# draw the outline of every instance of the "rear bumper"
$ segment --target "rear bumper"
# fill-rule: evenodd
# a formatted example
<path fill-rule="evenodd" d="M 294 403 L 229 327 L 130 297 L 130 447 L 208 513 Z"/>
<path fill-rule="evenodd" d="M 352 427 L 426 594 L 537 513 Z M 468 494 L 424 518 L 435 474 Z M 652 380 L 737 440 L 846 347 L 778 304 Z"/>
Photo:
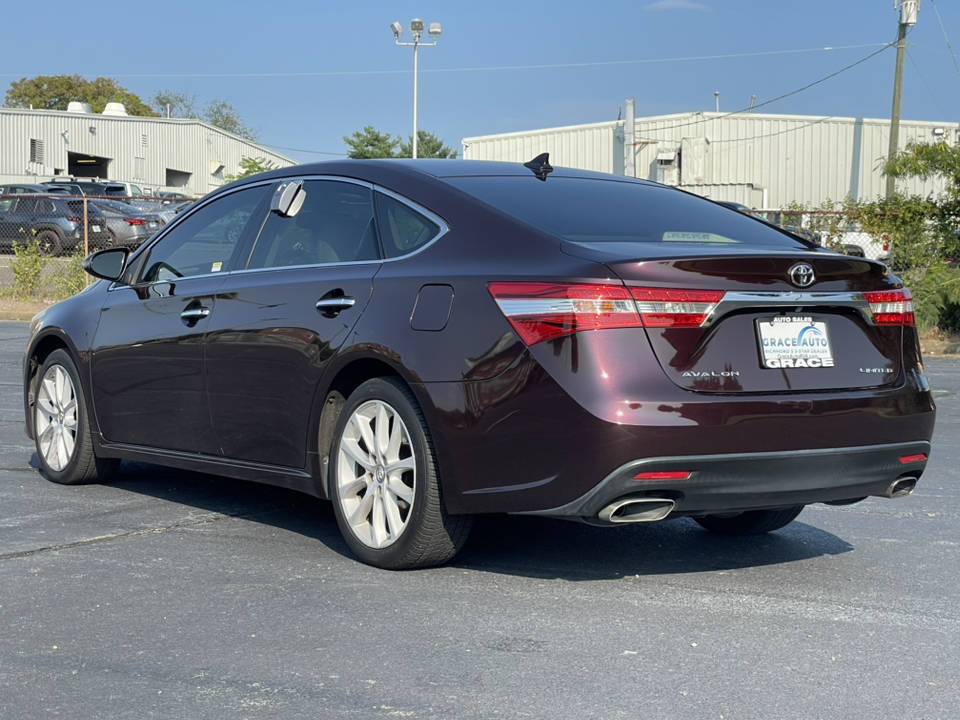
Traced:
<path fill-rule="evenodd" d="M 519 513 L 557 517 L 592 519 L 613 503 L 626 498 L 664 498 L 675 502 L 670 517 L 696 516 L 859 499 L 884 493 L 900 478 L 920 478 L 927 460 L 906 462 L 902 459 L 921 455 L 929 457 L 930 442 L 917 441 L 883 445 L 783 452 L 647 458 L 624 464 L 584 495 L 565 505 L 550 509 Z M 658 472 L 690 472 L 689 478 L 681 480 L 636 480 L 635 475 Z"/>

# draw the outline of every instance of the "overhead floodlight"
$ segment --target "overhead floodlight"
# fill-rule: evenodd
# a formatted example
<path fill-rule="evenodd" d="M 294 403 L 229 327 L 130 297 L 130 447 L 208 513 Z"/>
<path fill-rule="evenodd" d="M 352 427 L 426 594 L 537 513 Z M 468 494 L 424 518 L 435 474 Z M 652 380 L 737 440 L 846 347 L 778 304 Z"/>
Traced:
<path fill-rule="evenodd" d="M 436 36 L 440 36 L 442 33 L 442 28 L 440 23 L 430 23 L 428 31 L 430 35 Z"/>
<path fill-rule="evenodd" d="M 391 24 L 391 28 L 395 36 L 399 38 L 403 31 L 402 25 L 398 22 L 394 22 Z"/>
<path fill-rule="evenodd" d="M 424 30 L 424 22 L 420 19 L 412 19 L 410 27 L 411 32 L 416 33 L 422 33 Z"/>

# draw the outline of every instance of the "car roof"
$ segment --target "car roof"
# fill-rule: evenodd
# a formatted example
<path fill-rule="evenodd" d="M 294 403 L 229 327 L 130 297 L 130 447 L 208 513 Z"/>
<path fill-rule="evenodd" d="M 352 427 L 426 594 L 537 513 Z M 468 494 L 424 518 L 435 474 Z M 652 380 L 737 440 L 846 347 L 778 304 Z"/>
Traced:
<path fill-rule="evenodd" d="M 405 159 L 352 159 L 327 161 L 284 167 L 247 177 L 219 188 L 216 193 L 228 187 L 237 187 L 254 182 L 312 175 L 344 176 L 384 184 L 388 187 L 406 181 L 428 180 L 444 182 L 448 179 L 463 177 L 535 177 L 534 171 L 522 163 L 475 160 L 437 159 Z M 552 169 L 547 177 L 547 183 L 552 177 L 579 178 L 632 183 L 653 186 L 658 185 L 646 180 L 570 168 L 558 167 Z"/>

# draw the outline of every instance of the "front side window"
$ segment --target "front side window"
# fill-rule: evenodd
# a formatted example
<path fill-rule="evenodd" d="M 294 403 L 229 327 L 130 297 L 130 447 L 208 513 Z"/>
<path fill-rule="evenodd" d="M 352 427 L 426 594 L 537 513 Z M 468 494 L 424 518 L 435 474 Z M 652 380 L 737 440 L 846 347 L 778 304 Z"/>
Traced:
<path fill-rule="evenodd" d="M 308 180 L 303 183 L 304 201 L 296 216 L 288 217 L 270 213 L 247 265 L 249 269 L 283 267 L 378 260 L 380 256 L 374 227 L 372 193 L 367 186 L 331 180 Z"/>
<path fill-rule="evenodd" d="M 174 227 L 151 249 L 143 267 L 140 282 L 169 281 L 178 278 L 228 271 L 244 235 L 262 220 L 262 211 L 259 207 L 264 201 L 272 187 L 268 185 L 259 185 L 225 195 L 199 209 Z"/>

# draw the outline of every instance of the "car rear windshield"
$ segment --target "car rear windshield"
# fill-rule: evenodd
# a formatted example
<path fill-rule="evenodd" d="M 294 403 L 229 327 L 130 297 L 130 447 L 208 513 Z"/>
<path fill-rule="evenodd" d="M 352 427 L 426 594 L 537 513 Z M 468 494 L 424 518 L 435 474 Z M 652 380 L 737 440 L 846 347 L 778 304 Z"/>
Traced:
<path fill-rule="evenodd" d="M 532 175 L 528 177 L 447 177 L 447 182 L 498 209 L 548 233 L 578 244 L 621 242 L 714 245 L 740 244 L 771 245 L 787 248 L 810 247 L 808 243 L 791 237 L 760 221 L 692 195 L 659 186 L 605 179 L 549 177 L 543 182 Z"/>

